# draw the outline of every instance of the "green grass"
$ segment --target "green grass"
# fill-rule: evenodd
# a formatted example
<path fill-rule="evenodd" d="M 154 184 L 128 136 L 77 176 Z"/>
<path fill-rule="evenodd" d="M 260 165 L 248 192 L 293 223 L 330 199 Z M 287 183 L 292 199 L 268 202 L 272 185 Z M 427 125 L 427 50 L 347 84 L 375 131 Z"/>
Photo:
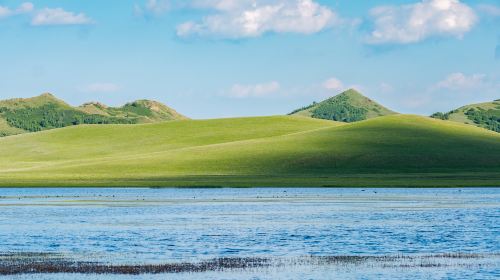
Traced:
<path fill-rule="evenodd" d="M 237 187 L 260 186 L 321 186 L 326 187 L 349 186 L 396 186 L 409 187 L 500 186 L 500 134 L 467 125 L 411 115 L 392 115 L 349 124 L 294 116 L 224 119 L 195 121 L 189 120 L 140 125 L 79 126 L 8 137 L 0 139 L 0 186 L 131 186 L 154 187 L 187 186 L 228 186 Z"/>
<path fill-rule="evenodd" d="M 26 131 L 23 130 L 18 128 L 12 127 L 11 127 L 5 119 L 0 118 L 0 137 L 8 136 L 13 135 L 25 133 Z"/>

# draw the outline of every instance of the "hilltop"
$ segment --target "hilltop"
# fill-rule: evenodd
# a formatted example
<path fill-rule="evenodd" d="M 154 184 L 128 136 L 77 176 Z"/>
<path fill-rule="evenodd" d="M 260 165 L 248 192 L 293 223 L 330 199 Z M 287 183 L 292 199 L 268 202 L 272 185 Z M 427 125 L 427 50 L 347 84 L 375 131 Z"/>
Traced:
<path fill-rule="evenodd" d="M 370 99 L 353 89 L 350 89 L 335 96 L 318 103 L 314 103 L 308 106 L 293 111 L 290 115 L 295 115 L 306 116 L 314 118 L 332 120 L 344 122 L 354 122 L 373 118 L 388 115 L 397 114 L 390 110 Z"/>
<path fill-rule="evenodd" d="M 500 134 L 464 124 L 411 115 L 391 115 L 353 123 L 343 123 L 297 116 L 285 116 L 205 120 L 188 120 L 136 125 L 76 126 L 0 139 L 0 186 L 123 186 L 163 187 L 172 186 L 288 186 L 402 186 L 500 186 Z"/>
<path fill-rule="evenodd" d="M 451 111 L 447 113 L 438 112 L 431 115 L 431 117 L 446 120 L 479 126 L 493 131 L 500 132 L 500 99 L 495 101 L 476 104 L 467 105 Z"/>
<path fill-rule="evenodd" d="M 56 128 L 82 124 L 130 124 L 147 123 L 171 120 L 187 119 L 186 118 L 167 106 L 155 101 L 145 100 L 139 100 L 134 102 L 128 103 L 121 107 L 113 108 L 96 102 L 88 103 L 78 107 L 73 107 L 49 93 L 45 93 L 39 96 L 31 98 L 19 98 L 0 101 L 0 137 L 30 132 L 34 132 Z"/>
<path fill-rule="evenodd" d="M 138 123 L 146 123 L 170 120 L 178 120 L 187 119 L 186 117 L 180 114 L 171 108 L 157 101 L 145 100 L 138 100 L 126 104 L 120 107 L 109 107 L 101 103 L 95 102 L 86 103 L 78 107 L 81 110 L 89 114 L 95 114 L 105 116 L 128 118 L 136 118 Z"/>

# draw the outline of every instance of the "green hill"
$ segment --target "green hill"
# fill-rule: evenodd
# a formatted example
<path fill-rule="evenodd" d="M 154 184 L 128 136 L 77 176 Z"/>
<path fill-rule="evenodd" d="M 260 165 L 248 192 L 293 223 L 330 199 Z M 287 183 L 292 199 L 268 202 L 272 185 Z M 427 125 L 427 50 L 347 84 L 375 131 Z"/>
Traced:
<path fill-rule="evenodd" d="M 78 107 L 73 107 L 60 100 L 48 93 L 36 97 L 24 99 L 20 98 L 0 101 L 0 137 L 24 133 L 27 132 L 33 132 L 82 124 L 130 124 L 156 122 L 170 120 L 185 119 L 185 117 L 179 114 L 172 109 L 158 102 L 146 100 L 141 100 L 130 103 L 118 108 L 113 108 L 97 103 L 88 103 Z"/>
<path fill-rule="evenodd" d="M 308 106 L 293 111 L 290 115 L 297 115 L 313 117 L 314 118 L 332 120 L 346 122 L 354 122 L 373 118 L 381 116 L 396 114 L 396 113 L 386 108 L 370 99 L 353 89 L 350 89 L 319 103 L 314 103 Z"/>
<path fill-rule="evenodd" d="M 111 117 L 128 118 L 137 119 L 137 123 L 148 123 L 169 120 L 177 120 L 188 119 L 174 110 L 159 102 L 148 100 L 138 100 L 133 102 L 128 103 L 121 107 L 109 107 L 103 104 L 95 102 L 86 103 L 79 107 L 78 108 L 83 111 L 90 114 L 94 114 Z"/>
<path fill-rule="evenodd" d="M 446 120 L 479 126 L 493 131 L 500 132 L 500 99 L 492 102 L 483 103 L 467 105 L 451 111 L 447 113 L 443 113 L 439 112 L 432 115 L 431 117 Z"/>
<path fill-rule="evenodd" d="M 155 187 L 178 186 L 414 186 L 500 186 L 500 134 L 463 124 L 410 115 L 392 115 L 349 124 L 296 116 L 286 116 L 207 120 L 188 120 L 138 125 L 76 126 L 30 134 L 7 137 L 0 140 L 0 186 L 142 186 Z"/>

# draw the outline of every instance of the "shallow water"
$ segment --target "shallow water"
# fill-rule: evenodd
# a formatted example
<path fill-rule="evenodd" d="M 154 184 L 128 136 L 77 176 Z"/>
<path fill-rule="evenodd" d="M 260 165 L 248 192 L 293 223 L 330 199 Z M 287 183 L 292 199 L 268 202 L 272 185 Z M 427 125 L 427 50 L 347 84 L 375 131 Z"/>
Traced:
<path fill-rule="evenodd" d="M 500 253 L 500 189 L 492 188 L 440 189 L 278 189 L 255 188 L 251 189 L 0 189 L 0 252 L 9 253 L 31 252 L 58 253 L 72 259 L 97 261 L 112 264 L 157 264 L 179 262 L 196 262 L 224 257 L 300 258 L 306 256 L 419 256 L 448 253 L 469 253 L 487 255 Z M 440 260 L 440 267 L 392 267 L 362 264 L 363 269 L 357 269 L 355 264 L 340 267 L 329 265 L 312 266 L 307 263 L 285 268 L 276 267 L 239 271 L 188 273 L 176 274 L 177 278 L 217 278 L 222 275 L 228 279 L 239 278 L 302 278 L 299 274 L 315 279 L 328 279 L 333 275 L 342 278 L 397 278 L 401 279 L 424 278 L 500 278 L 499 258 L 484 258 L 484 263 L 459 266 L 448 266 L 449 260 Z M 17 275 L 15 279 L 43 279 L 41 275 Z M 58 279 L 74 279 L 75 275 L 58 274 Z M 106 275 L 110 279 L 127 279 L 123 276 Z M 47 275 L 47 279 L 53 279 L 56 275 Z M 143 276 L 149 280 L 153 275 Z M 104 275 L 94 276 L 101 279 Z"/>

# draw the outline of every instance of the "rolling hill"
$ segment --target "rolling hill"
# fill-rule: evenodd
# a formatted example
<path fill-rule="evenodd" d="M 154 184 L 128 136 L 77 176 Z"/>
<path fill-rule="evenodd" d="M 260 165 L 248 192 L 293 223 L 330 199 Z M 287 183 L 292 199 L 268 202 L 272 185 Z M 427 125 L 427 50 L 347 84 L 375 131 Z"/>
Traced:
<path fill-rule="evenodd" d="M 257 186 L 494 186 L 500 186 L 500 134 L 468 125 L 412 115 L 391 115 L 353 123 L 342 123 L 297 116 L 289 116 L 204 120 L 186 120 L 150 124 L 130 125 L 84 125 L 8 137 L 0 139 L 0 186 L 132 186 L 155 187 L 182 186 L 230 186 L 234 187 Z"/>
<path fill-rule="evenodd" d="M 431 117 L 446 120 L 479 126 L 493 131 L 500 132 L 500 99 L 492 102 L 488 102 L 476 104 L 467 105 L 451 111 L 447 113 L 443 113 L 439 112 L 432 115 Z"/>
<path fill-rule="evenodd" d="M 390 110 L 370 99 L 353 89 L 350 89 L 321 102 L 312 104 L 294 111 L 289 115 L 295 115 L 306 116 L 321 119 L 333 120 L 344 122 L 354 122 L 373 118 L 381 116 L 396 114 L 396 113 Z"/>
<path fill-rule="evenodd" d="M 186 118 L 170 108 L 158 102 L 146 100 L 139 100 L 117 108 L 110 107 L 97 103 L 88 103 L 78 107 L 73 107 L 49 93 L 46 93 L 36 97 L 23 99 L 21 98 L 0 101 L 0 137 L 24 133 L 29 132 L 33 132 L 81 124 L 127 124 L 146 123 L 170 120 L 186 119 Z"/>
<path fill-rule="evenodd" d="M 188 119 L 174 110 L 159 102 L 148 100 L 139 100 L 125 104 L 120 107 L 109 107 L 101 103 L 95 102 L 86 103 L 77 108 L 89 114 L 93 114 L 111 117 L 128 118 L 133 118 L 137 119 L 137 123 L 147 123 L 164 121 L 169 120 L 177 120 Z"/>

